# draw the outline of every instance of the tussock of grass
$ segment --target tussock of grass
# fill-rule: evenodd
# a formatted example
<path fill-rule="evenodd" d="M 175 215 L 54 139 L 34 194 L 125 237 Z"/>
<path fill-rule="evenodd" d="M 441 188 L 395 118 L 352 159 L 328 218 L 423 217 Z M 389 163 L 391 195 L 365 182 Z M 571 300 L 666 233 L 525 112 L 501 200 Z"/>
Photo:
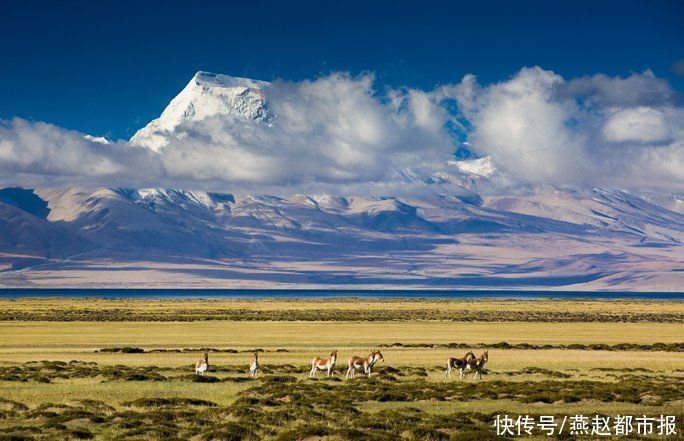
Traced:
<path fill-rule="evenodd" d="M 186 374 L 178 378 L 183 381 L 187 381 L 199 383 L 216 383 L 221 381 L 221 379 L 217 377 L 209 375 Z"/>
<path fill-rule="evenodd" d="M 95 352 L 114 353 L 145 353 L 145 350 L 141 348 L 134 347 L 130 347 L 126 346 L 127 347 L 116 347 L 104 348 L 97 351 Z"/>
<path fill-rule="evenodd" d="M 125 402 L 122 404 L 126 406 L 145 407 L 155 407 L 178 406 L 203 406 L 214 407 L 218 405 L 210 401 L 198 399 L 186 398 L 173 397 L 171 398 L 143 398 L 133 401 Z"/>
<path fill-rule="evenodd" d="M 233 349 L 203 348 L 189 348 L 167 349 L 156 349 L 146 350 L 142 348 L 134 347 L 108 347 L 93 351 L 96 353 L 202 353 L 206 352 L 221 353 L 239 353 L 240 351 Z"/>
<path fill-rule="evenodd" d="M 16 401 L 0 398 L 0 410 L 9 411 L 21 411 L 28 410 L 28 407 L 22 403 Z"/>
<path fill-rule="evenodd" d="M 237 401 L 226 408 L 208 400 L 179 397 L 163 397 L 143 398 L 124 403 L 120 410 L 101 402 L 89 400 L 65 404 L 44 404 L 31 409 L 21 403 L 2 401 L 2 407 L 15 413 L 11 421 L 31 421 L 33 425 L 9 424 L 0 439 L 54 439 L 75 438 L 86 439 L 116 432 L 120 438 L 143 439 L 256 440 L 261 439 L 297 440 L 321 437 L 340 439 L 392 440 L 400 438 L 420 440 L 478 440 L 494 438 L 492 423 L 495 413 L 461 412 L 446 414 L 433 414 L 414 407 L 381 410 L 377 412 L 359 410 L 359 404 L 375 401 L 406 401 L 418 403 L 425 401 L 472 400 L 505 395 L 523 403 L 546 403 L 569 402 L 584 399 L 637 402 L 656 399 L 662 402 L 680 400 L 683 386 L 663 381 L 629 381 L 617 383 L 590 381 L 573 381 L 555 380 L 524 382 L 487 381 L 477 382 L 436 382 L 413 376 L 394 381 L 379 377 L 334 383 L 302 380 L 290 375 L 266 376 L 241 393 Z M 544 413 L 542 409 L 537 413 L 529 412 L 533 417 Z"/>
<path fill-rule="evenodd" d="M 38 362 L 28 362 L 21 365 L 9 366 L 0 366 L 0 380 L 24 382 L 32 381 L 44 383 L 49 383 L 55 379 L 90 378 L 102 377 L 107 380 L 136 381 L 164 381 L 168 379 L 158 372 L 159 368 L 153 366 L 145 367 L 133 367 L 121 365 L 111 366 L 99 366 L 93 362 L 86 362 L 72 361 L 68 363 L 59 361 L 42 361 Z"/>
<path fill-rule="evenodd" d="M 73 428 L 68 431 L 68 436 L 69 436 L 76 439 L 93 439 L 95 436 L 92 432 L 87 429 L 80 427 L 76 428 Z"/>
<path fill-rule="evenodd" d="M 530 366 L 514 372 L 507 372 L 504 374 L 508 375 L 513 376 L 525 374 L 537 374 L 555 378 L 571 378 L 572 375 L 558 371 L 555 371 L 543 368 L 536 367 Z"/>
<path fill-rule="evenodd" d="M 267 352 L 262 348 L 242 350 L 238 350 L 227 348 L 220 349 L 218 348 L 209 348 L 205 347 L 201 348 L 189 348 L 167 349 L 153 349 L 147 350 L 137 347 L 108 347 L 93 351 L 96 353 L 120 353 L 129 354 L 152 353 L 205 353 L 203 352 L 212 353 L 227 353 L 231 354 L 244 353 L 249 353 L 258 352 L 262 353 Z M 274 352 L 289 352 L 285 349 L 279 349 Z"/>
<path fill-rule="evenodd" d="M 602 372 L 636 372 L 653 373 L 654 371 L 650 369 L 644 368 L 610 368 L 601 367 L 597 368 L 593 368 L 589 371 Z M 680 371 L 676 369 L 672 372 L 677 372 Z"/>
<path fill-rule="evenodd" d="M 205 431 L 201 436 L 201 440 L 224 441 L 242 441 L 255 440 L 259 439 L 256 432 L 249 426 L 232 422 L 227 422 L 220 429 L 216 429 Z"/>
<path fill-rule="evenodd" d="M 474 345 L 465 343 L 449 343 L 445 344 L 425 343 L 405 343 L 397 342 L 390 344 L 380 344 L 379 347 L 429 348 L 468 349 L 475 347 L 486 349 L 504 349 L 527 350 L 545 350 L 556 349 L 610 351 L 652 351 L 675 352 L 684 352 L 684 342 L 672 343 L 662 343 L 644 344 L 622 343 L 613 345 L 601 344 L 563 344 L 553 345 L 549 344 L 541 345 L 526 343 L 511 344 L 506 342 L 494 343 L 479 343 Z"/>
<path fill-rule="evenodd" d="M 42 299 L 0 299 L 0 317 L 0 321 L 118 321 L 122 322 L 141 321 L 204 321 L 211 320 L 256 321 L 426 321 L 433 320 L 467 322 L 602 322 L 641 323 L 645 322 L 684 323 L 684 312 L 676 302 L 580 301 L 543 300 L 522 302 L 513 300 L 415 299 L 410 302 L 394 299 L 352 299 L 308 300 L 305 307 L 295 301 L 265 299 L 248 301 L 235 299 L 186 301 L 166 299 L 163 303 L 154 300 L 108 299 L 78 299 Z"/>

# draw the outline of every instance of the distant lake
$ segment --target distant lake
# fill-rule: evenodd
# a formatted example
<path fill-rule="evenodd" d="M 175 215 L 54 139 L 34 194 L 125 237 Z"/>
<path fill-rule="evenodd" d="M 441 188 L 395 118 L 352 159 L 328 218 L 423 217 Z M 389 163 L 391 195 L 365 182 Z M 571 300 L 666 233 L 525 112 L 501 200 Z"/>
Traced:
<path fill-rule="evenodd" d="M 544 298 L 557 299 L 640 299 L 663 300 L 684 300 L 684 292 L 597 292 L 575 291 L 545 291 L 459 290 L 354 290 L 296 289 L 259 289 L 255 290 L 239 289 L 41 289 L 0 289 L 0 298 L 48 297 L 83 298 L 87 297 L 108 298 L 167 298 L 182 299 L 201 298 L 212 299 L 228 298 L 242 299 L 275 298 L 298 299 L 349 298 L 393 298 L 476 299 L 480 298 L 511 299 L 540 299 Z"/>

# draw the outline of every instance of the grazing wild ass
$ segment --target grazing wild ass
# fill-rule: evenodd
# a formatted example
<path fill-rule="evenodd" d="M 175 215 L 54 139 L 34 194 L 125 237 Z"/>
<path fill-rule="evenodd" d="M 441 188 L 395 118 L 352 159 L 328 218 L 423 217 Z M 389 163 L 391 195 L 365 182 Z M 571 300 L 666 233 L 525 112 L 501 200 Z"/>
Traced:
<path fill-rule="evenodd" d="M 259 367 L 258 356 L 258 351 L 253 352 L 253 358 L 250 364 L 250 376 L 253 378 L 257 378 L 258 374 Z"/>
<path fill-rule="evenodd" d="M 337 350 L 333 350 L 330 355 L 330 358 L 326 358 L 316 357 L 312 360 L 312 367 L 310 373 L 310 378 L 315 378 L 318 370 L 327 370 L 327 376 L 330 377 L 332 371 L 336 363 L 337 355 Z"/>
<path fill-rule="evenodd" d="M 468 352 L 464 357 L 460 358 L 453 357 L 449 357 L 447 360 L 445 376 L 449 380 L 451 377 L 452 369 L 459 369 L 460 377 L 461 379 L 465 377 L 464 371 L 468 362 L 476 358 L 473 352 Z"/>
<path fill-rule="evenodd" d="M 348 370 L 345 378 L 353 378 L 355 374 L 356 369 L 363 369 L 363 372 L 370 378 L 371 371 L 374 364 L 379 361 L 384 362 L 384 358 L 380 351 L 372 351 L 366 358 L 356 357 L 358 356 L 351 357 L 348 361 Z"/>
<path fill-rule="evenodd" d="M 485 364 L 488 360 L 488 351 L 484 351 L 480 357 L 476 359 L 472 359 L 466 363 L 465 369 L 476 371 L 472 379 L 478 378 L 478 374 L 481 380 L 481 372 Z"/>
<path fill-rule="evenodd" d="M 209 366 L 208 363 L 208 353 L 205 352 L 203 358 L 199 358 L 196 360 L 195 367 L 195 373 L 198 374 L 202 375 L 207 371 Z"/>

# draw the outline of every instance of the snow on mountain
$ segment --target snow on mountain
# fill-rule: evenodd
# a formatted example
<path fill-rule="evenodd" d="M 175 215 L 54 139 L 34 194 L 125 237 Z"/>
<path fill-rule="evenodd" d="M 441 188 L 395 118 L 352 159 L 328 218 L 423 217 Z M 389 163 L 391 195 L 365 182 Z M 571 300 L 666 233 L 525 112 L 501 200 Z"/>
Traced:
<path fill-rule="evenodd" d="M 684 243 L 684 216 L 670 208 L 651 202 L 647 198 L 624 191 L 603 189 L 595 189 L 588 193 L 572 190 L 549 187 L 540 187 L 535 193 L 522 196 L 498 196 L 485 198 L 486 207 L 582 225 L 632 234 L 647 240 L 656 239 L 680 243 Z"/>
<path fill-rule="evenodd" d="M 219 115 L 240 117 L 266 123 L 271 119 L 264 90 L 269 84 L 268 82 L 205 72 L 198 72 L 187 85 L 170 103 L 162 113 L 160 117 L 152 121 L 148 125 L 137 131 L 131 139 L 131 143 L 149 148 L 155 151 L 161 151 L 168 143 L 168 138 L 178 126 L 185 122 L 192 121 L 199 121 L 209 117 Z"/>
<path fill-rule="evenodd" d="M 492 158 L 488 156 L 482 158 L 456 161 L 454 160 L 449 161 L 449 164 L 456 167 L 459 171 L 487 178 L 491 177 L 496 172 L 496 168 L 491 159 Z"/>
<path fill-rule="evenodd" d="M 73 189 L 37 189 L 37 194 L 48 202 L 51 211 L 48 218 L 51 222 L 68 227 L 72 231 L 95 245 L 90 251 L 99 256 L 120 256 L 124 258 L 131 255 L 164 256 L 171 258 L 179 256 L 199 256 L 208 257 L 217 255 L 226 256 L 234 254 L 231 250 L 231 241 L 224 238 L 218 228 L 210 226 L 215 220 L 215 214 L 222 211 L 225 200 L 219 195 L 213 198 L 204 192 L 188 192 L 166 189 L 102 189 L 90 190 Z"/>

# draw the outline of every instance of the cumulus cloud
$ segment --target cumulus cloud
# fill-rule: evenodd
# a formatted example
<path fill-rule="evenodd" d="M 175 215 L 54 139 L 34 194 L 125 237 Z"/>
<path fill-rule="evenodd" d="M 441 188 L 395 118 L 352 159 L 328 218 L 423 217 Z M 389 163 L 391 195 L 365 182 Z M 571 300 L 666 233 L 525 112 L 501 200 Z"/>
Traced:
<path fill-rule="evenodd" d="M 382 181 L 397 170 L 408 168 L 438 168 L 453 151 L 453 143 L 444 128 L 447 118 L 446 112 L 430 94 L 416 90 L 393 91 L 386 97 L 378 97 L 373 88 L 373 78 L 370 74 L 354 78 L 344 74 L 335 74 L 316 80 L 297 83 L 276 82 L 265 88 L 269 109 L 276 117 L 267 125 L 246 118 L 217 116 L 197 121 L 190 121 L 178 127 L 168 145 L 163 148 L 162 157 L 167 170 L 171 175 L 200 180 L 222 179 L 230 182 L 263 184 L 346 183 Z"/>
<path fill-rule="evenodd" d="M 663 111 L 648 107 L 641 106 L 618 110 L 608 117 L 603 127 L 602 133 L 605 140 L 611 142 L 656 143 L 664 143 L 670 141 L 671 132 L 664 115 Z"/>
<path fill-rule="evenodd" d="M 680 190 L 684 187 L 684 111 L 679 94 L 649 70 L 623 78 L 598 75 L 566 80 L 552 71 L 527 67 L 503 82 L 481 86 L 474 75 L 466 75 L 459 83 L 448 84 L 431 91 L 403 88 L 378 91 L 370 74 L 355 77 L 340 73 L 297 83 L 277 81 L 263 88 L 269 110 L 275 117 L 265 123 L 234 115 L 223 115 L 185 122 L 166 135 L 169 142 L 158 153 L 123 141 L 106 144 L 101 140 L 41 122 L 30 122 L 18 118 L 0 123 L 0 178 L 5 185 L 82 185 L 165 186 L 233 191 L 240 188 L 267 191 L 286 188 L 303 192 L 317 192 L 340 188 L 362 191 L 369 188 L 397 191 L 396 179 L 422 182 L 457 171 L 450 162 L 457 148 L 454 131 L 468 140 L 467 147 L 477 156 L 488 156 L 501 173 L 491 178 L 503 185 L 529 183 L 636 188 L 662 188 Z"/>
<path fill-rule="evenodd" d="M 619 77 L 611 77 L 604 74 L 597 74 L 564 81 L 557 94 L 558 98 L 578 99 L 587 107 L 596 106 L 600 107 L 617 106 L 626 107 L 643 105 L 648 106 L 660 106 L 674 103 L 678 96 L 666 80 L 656 77 L 650 69 L 642 73 L 635 73 L 625 78 Z"/>
<path fill-rule="evenodd" d="M 342 72 L 313 80 L 296 83 L 277 81 L 264 88 L 270 112 L 276 116 L 269 124 L 233 115 L 214 116 L 195 121 L 188 120 L 166 135 L 169 143 L 158 153 L 123 141 L 103 145 L 102 140 L 44 123 L 29 122 L 18 118 L 4 122 L 0 132 L 0 168 L 4 171 L 5 183 L 21 176 L 26 185 L 60 184 L 91 182 L 100 185 L 127 183 L 133 185 L 189 186 L 194 188 L 229 189 L 238 187 L 320 185 L 375 183 L 384 183 L 401 171 L 412 170 L 426 174 L 444 167 L 453 150 L 452 138 L 444 128 L 449 115 L 430 93 L 413 89 L 391 90 L 381 96 L 373 89 L 374 77 L 369 74 L 353 77 Z"/>
<path fill-rule="evenodd" d="M 680 189 L 684 187 L 684 109 L 677 106 L 678 96 L 663 80 L 657 78 L 649 71 L 624 78 L 611 78 L 601 75 L 567 81 L 557 74 L 537 67 L 523 69 L 509 80 L 486 86 L 479 85 L 474 76 L 466 76 L 459 84 L 444 86 L 439 93 L 458 102 L 460 112 L 472 128 L 469 133 L 470 146 L 480 155 L 489 155 L 499 168 L 520 179 L 533 183 L 568 184 L 591 186 L 618 186 L 630 188 L 667 188 Z"/>
<path fill-rule="evenodd" d="M 19 118 L 14 118 L 9 121 L 0 121 L 0 167 L 4 184 L 32 184 L 40 185 L 53 184 L 89 184 L 101 180 L 109 182 L 143 181 L 146 177 L 164 174 L 160 161 L 149 152 L 131 146 L 124 142 L 105 144 L 99 139 L 85 136 L 77 131 L 66 130 L 48 123 L 32 122 Z"/>

